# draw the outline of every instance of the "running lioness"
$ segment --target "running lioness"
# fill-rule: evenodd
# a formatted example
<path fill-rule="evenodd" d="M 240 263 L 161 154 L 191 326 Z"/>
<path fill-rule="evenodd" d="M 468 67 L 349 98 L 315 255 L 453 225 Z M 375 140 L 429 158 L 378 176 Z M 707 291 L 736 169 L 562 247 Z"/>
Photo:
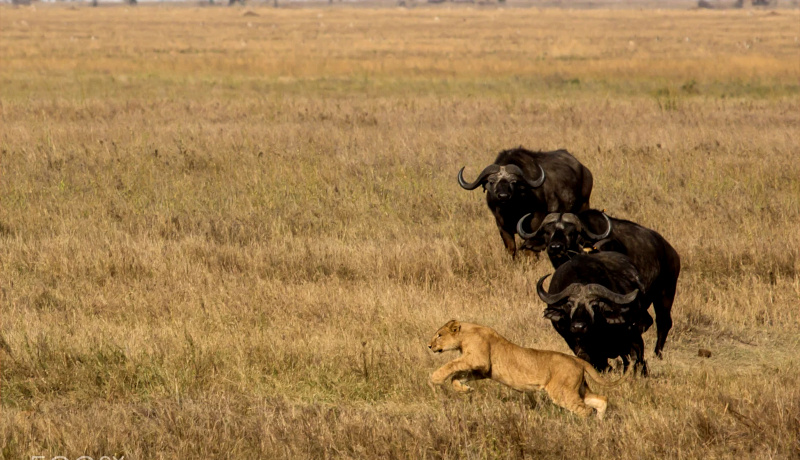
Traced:
<path fill-rule="evenodd" d="M 437 331 L 428 347 L 434 352 L 457 350 L 461 352 L 461 356 L 439 368 L 431 375 L 431 385 L 443 385 L 451 376 L 453 389 L 460 392 L 469 392 L 473 389 L 464 383 L 468 381 L 489 378 L 522 392 L 544 389 L 555 403 L 583 417 L 588 417 L 596 408 L 598 418 L 603 419 L 607 406 L 607 398 L 591 392 L 587 385 L 586 376 L 599 385 L 608 387 L 617 385 L 627 378 L 629 371 L 615 382 L 608 382 L 586 361 L 560 352 L 523 348 L 512 343 L 490 328 L 484 326 L 451 320 Z"/>

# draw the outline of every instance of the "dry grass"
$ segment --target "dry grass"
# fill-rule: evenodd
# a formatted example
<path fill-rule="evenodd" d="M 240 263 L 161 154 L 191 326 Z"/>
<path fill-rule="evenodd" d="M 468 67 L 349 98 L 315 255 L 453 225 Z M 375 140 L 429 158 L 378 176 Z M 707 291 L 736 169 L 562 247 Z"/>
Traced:
<path fill-rule="evenodd" d="M 798 257 L 800 212 L 798 12 L 571 11 L 507 9 L 256 9 L 257 16 L 242 16 L 242 9 L 153 7 L 0 9 L 0 360 L 0 458 L 125 454 L 125 459 L 234 457 L 471 458 L 797 458 L 800 454 L 800 334 Z M 426 377 L 448 357 L 433 357 L 424 346 L 435 329 L 452 317 L 490 325 L 519 344 L 565 351 L 566 347 L 545 319 L 531 282 L 552 269 L 542 260 L 509 261 L 480 194 L 458 189 L 454 176 L 461 164 L 476 172 L 500 149 L 520 144 L 536 149 L 569 148 L 594 172 L 593 204 L 661 231 L 681 253 L 684 266 L 664 361 L 651 358 L 655 332 L 646 333 L 652 376 L 611 391 L 609 421 L 580 421 L 538 395 L 531 401 L 488 381 L 470 398 L 428 391 Z M 697 357 L 698 347 L 713 351 L 709 359 Z"/>

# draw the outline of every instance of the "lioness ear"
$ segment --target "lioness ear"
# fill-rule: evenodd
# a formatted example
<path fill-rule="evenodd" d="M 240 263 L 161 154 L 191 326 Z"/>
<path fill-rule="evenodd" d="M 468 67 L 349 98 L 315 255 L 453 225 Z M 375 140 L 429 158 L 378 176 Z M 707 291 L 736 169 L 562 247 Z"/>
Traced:
<path fill-rule="evenodd" d="M 448 328 L 450 332 L 455 333 L 459 332 L 461 328 L 461 326 L 459 322 L 455 320 L 451 320 L 448 324 Z"/>

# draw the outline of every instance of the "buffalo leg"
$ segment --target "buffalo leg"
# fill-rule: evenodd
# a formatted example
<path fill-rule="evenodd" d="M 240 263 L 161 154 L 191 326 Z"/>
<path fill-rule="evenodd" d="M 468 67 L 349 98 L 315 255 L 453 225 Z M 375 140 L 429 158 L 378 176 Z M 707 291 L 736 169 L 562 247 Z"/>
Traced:
<path fill-rule="evenodd" d="M 673 323 L 671 317 L 671 311 L 674 300 L 675 292 L 674 286 L 664 291 L 662 296 L 655 298 L 653 303 L 656 317 L 657 335 L 657 340 L 654 352 L 658 358 L 662 358 L 662 350 L 666 342 L 667 337 Z"/>
<path fill-rule="evenodd" d="M 639 373 L 642 377 L 646 377 L 648 373 L 646 362 L 644 359 L 644 343 L 642 337 L 639 335 L 632 338 L 630 357 L 634 364 L 634 373 Z"/>
<path fill-rule="evenodd" d="M 642 359 L 642 360 L 634 364 L 634 373 L 637 373 L 643 377 L 647 377 L 649 374 L 646 361 Z"/>
<path fill-rule="evenodd" d="M 504 230 L 504 229 L 500 228 L 500 234 L 502 238 L 506 248 L 512 258 L 515 258 L 516 250 L 516 246 L 515 235 Z"/>
<path fill-rule="evenodd" d="M 606 358 L 596 358 L 588 362 L 599 372 L 604 372 L 609 369 L 608 359 Z"/>

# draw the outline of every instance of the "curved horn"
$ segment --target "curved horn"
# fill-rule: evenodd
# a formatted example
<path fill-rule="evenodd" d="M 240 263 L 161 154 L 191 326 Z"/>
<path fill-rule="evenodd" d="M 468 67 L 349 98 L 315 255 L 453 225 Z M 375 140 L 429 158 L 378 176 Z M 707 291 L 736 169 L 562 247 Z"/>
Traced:
<path fill-rule="evenodd" d="M 474 182 L 470 183 L 465 182 L 463 176 L 463 172 L 466 167 L 462 167 L 458 174 L 458 182 L 461 187 L 467 190 L 472 190 L 476 188 L 485 182 L 486 177 L 499 171 L 500 167 L 495 164 L 491 164 L 482 171 Z"/>
<path fill-rule="evenodd" d="M 557 221 L 559 218 L 560 214 L 556 213 L 552 213 L 547 215 L 543 220 L 538 228 L 532 233 L 528 233 L 524 231 L 523 226 L 524 222 L 532 213 L 528 213 L 521 218 L 518 222 L 517 227 L 517 233 L 524 239 L 530 239 L 537 235 L 540 230 L 547 224 Z"/>
<path fill-rule="evenodd" d="M 538 230 L 532 233 L 528 233 L 524 231 L 523 226 L 524 221 L 532 214 L 530 213 L 526 214 L 518 221 L 516 229 L 518 234 L 524 239 L 529 239 L 533 237 L 538 231 Z"/>
<path fill-rule="evenodd" d="M 540 173 L 538 179 L 532 180 L 523 173 L 523 177 L 530 187 L 534 188 L 538 188 L 544 183 L 546 176 L 544 169 L 539 165 L 537 163 Z"/>
<path fill-rule="evenodd" d="M 587 286 L 587 293 L 599 297 L 609 300 L 614 303 L 621 305 L 625 305 L 634 301 L 638 295 L 640 289 L 635 289 L 627 294 L 618 294 L 599 284 L 591 284 Z"/>
<path fill-rule="evenodd" d="M 537 165 L 540 171 L 538 179 L 534 181 L 527 177 L 524 171 L 518 166 L 513 164 L 505 165 L 506 170 L 510 173 L 514 174 L 522 178 L 525 183 L 532 188 L 536 188 L 540 187 L 543 183 L 545 179 L 545 173 L 541 166 Z"/>
<path fill-rule="evenodd" d="M 598 241 L 606 238 L 610 235 L 612 228 L 612 224 L 608 216 L 603 212 L 601 213 L 607 224 L 607 229 L 601 234 L 595 234 L 591 232 L 587 227 L 583 231 L 588 237 L 596 241 Z"/>
<path fill-rule="evenodd" d="M 560 292 L 555 294 L 550 294 L 544 291 L 543 287 L 543 283 L 546 278 L 550 276 L 549 274 L 542 277 L 537 283 L 537 293 L 541 300 L 550 305 L 551 305 L 573 294 L 580 286 L 577 282 L 570 285 L 566 288 Z"/>

